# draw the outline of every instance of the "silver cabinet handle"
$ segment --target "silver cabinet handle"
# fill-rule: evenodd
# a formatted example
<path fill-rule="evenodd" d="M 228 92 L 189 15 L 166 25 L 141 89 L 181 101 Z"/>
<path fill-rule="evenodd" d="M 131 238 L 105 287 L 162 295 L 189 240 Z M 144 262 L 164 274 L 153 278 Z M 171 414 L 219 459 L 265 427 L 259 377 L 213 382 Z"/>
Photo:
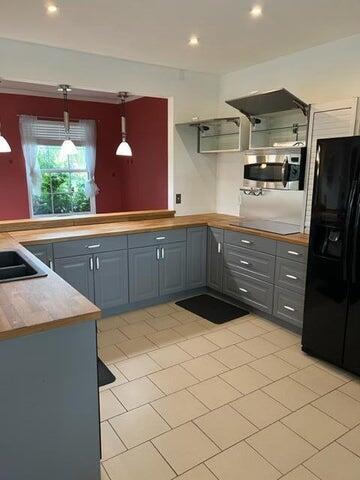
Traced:
<path fill-rule="evenodd" d="M 99 270 L 100 268 L 100 264 L 99 257 L 96 256 L 95 260 L 96 270 Z"/>
<path fill-rule="evenodd" d="M 160 260 L 160 249 L 158 248 L 156 248 L 156 256 L 157 260 Z"/>
<path fill-rule="evenodd" d="M 218 242 L 217 248 L 217 252 L 220 253 L 221 253 L 221 250 L 222 246 L 220 242 Z"/>
<path fill-rule="evenodd" d="M 164 259 L 165 257 L 165 252 L 163 246 L 161 249 L 161 258 Z"/>
<path fill-rule="evenodd" d="M 287 305 L 282 306 L 285 307 L 283 308 L 292 312 L 295 312 L 295 309 L 294 308 Z"/>
<path fill-rule="evenodd" d="M 49 268 L 52 270 L 54 270 L 53 265 L 53 260 L 49 260 Z"/>
<path fill-rule="evenodd" d="M 244 265 L 249 265 L 250 263 L 246 261 L 242 260 L 239 262 Z"/>
<path fill-rule="evenodd" d="M 290 274 L 286 274 L 286 277 L 293 280 L 298 280 L 298 277 L 295 276 Z"/>
<path fill-rule="evenodd" d="M 87 248 L 89 249 L 93 249 L 98 248 L 102 245 L 100 244 L 95 244 L 91 245 L 88 245 Z"/>
<path fill-rule="evenodd" d="M 248 293 L 248 290 L 244 288 L 239 287 L 239 290 L 244 293 Z"/>
<path fill-rule="evenodd" d="M 241 243 L 248 244 L 252 244 L 252 242 L 248 240 L 241 239 Z"/>
<path fill-rule="evenodd" d="M 165 236 L 160 236 L 155 238 L 157 239 L 155 240 L 160 240 L 158 241 L 163 240 L 167 239 L 166 238 Z"/>
<path fill-rule="evenodd" d="M 94 269 L 94 265 L 93 258 L 91 257 L 89 262 L 90 270 L 92 271 Z"/>
<path fill-rule="evenodd" d="M 301 255 L 300 253 L 295 251 L 289 250 L 287 253 L 291 255 L 297 256 Z"/>

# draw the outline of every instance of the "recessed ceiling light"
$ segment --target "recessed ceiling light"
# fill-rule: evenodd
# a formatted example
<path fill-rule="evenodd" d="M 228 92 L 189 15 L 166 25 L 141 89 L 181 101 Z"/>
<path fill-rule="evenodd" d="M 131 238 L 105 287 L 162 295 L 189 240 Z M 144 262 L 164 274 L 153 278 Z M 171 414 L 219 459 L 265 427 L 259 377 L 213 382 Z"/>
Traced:
<path fill-rule="evenodd" d="M 54 4 L 48 4 L 46 8 L 47 8 L 47 12 L 49 15 L 53 15 L 57 13 L 58 11 L 58 7 Z"/>
<path fill-rule="evenodd" d="M 256 5 L 251 9 L 250 14 L 251 16 L 255 18 L 261 16 L 262 14 L 262 7 L 258 5 Z"/>
<path fill-rule="evenodd" d="M 199 40 L 197 36 L 191 36 L 189 41 L 189 45 L 193 47 L 199 46 Z"/>

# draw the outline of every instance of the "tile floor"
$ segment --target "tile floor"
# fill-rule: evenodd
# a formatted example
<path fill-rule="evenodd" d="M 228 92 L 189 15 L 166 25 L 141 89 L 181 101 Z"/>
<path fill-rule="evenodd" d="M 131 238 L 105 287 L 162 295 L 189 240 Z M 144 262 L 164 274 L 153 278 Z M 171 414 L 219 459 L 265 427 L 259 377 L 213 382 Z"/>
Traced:
<path fill-rule="evenodd" d="M 102 480 L 240 480 L 339 480 L 360 480 L 360 381 L 345 372 L 305 355 L 300 348 L 300 337 L 260 317 L 248 315 L 218 327 L 170 303 L 104 319 L 98 322 L 99 355 L 115 375 L 117 381 L 100 389 L 102 449 Z"/>

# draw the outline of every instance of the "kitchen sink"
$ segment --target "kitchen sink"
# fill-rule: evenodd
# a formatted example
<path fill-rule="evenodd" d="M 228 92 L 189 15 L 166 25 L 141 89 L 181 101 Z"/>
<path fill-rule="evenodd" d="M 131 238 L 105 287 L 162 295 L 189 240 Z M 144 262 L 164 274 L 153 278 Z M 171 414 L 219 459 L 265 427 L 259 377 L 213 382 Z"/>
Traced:
<path fill-rule="evenodd" d="M 17 251 L 0 251 L 0 283 L 29 279 L 47 276 L 47 274 L 30 260 Z"/>

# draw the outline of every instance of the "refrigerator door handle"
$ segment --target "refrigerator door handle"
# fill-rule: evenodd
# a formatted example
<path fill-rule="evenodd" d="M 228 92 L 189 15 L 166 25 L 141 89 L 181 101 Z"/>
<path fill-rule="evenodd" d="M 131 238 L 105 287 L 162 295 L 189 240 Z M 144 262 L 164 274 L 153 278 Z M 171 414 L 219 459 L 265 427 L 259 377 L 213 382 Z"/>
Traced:
<path fill-rule="evenodd" d="M 343 258 L 343 279 L 346 280 L 348 279 L 349 245 L 349 231 L 351 224 L 355 194 L 357 185 L 357 181 L 353 180 L 349 196 L 348 205 L 346 216 L 345 227 L 345 236 L 344 241 L 345 246 Z"/>
<path fill-rule="evenodd" d="M 353 251 L 352 272 L 352 283 L 356 283 L 357 264 L 358 250 L 359 233 L 360 217 L 360 195 L 357 200 L 356 210 L 355 217 L 355 222 L 353 240 Z"/>

